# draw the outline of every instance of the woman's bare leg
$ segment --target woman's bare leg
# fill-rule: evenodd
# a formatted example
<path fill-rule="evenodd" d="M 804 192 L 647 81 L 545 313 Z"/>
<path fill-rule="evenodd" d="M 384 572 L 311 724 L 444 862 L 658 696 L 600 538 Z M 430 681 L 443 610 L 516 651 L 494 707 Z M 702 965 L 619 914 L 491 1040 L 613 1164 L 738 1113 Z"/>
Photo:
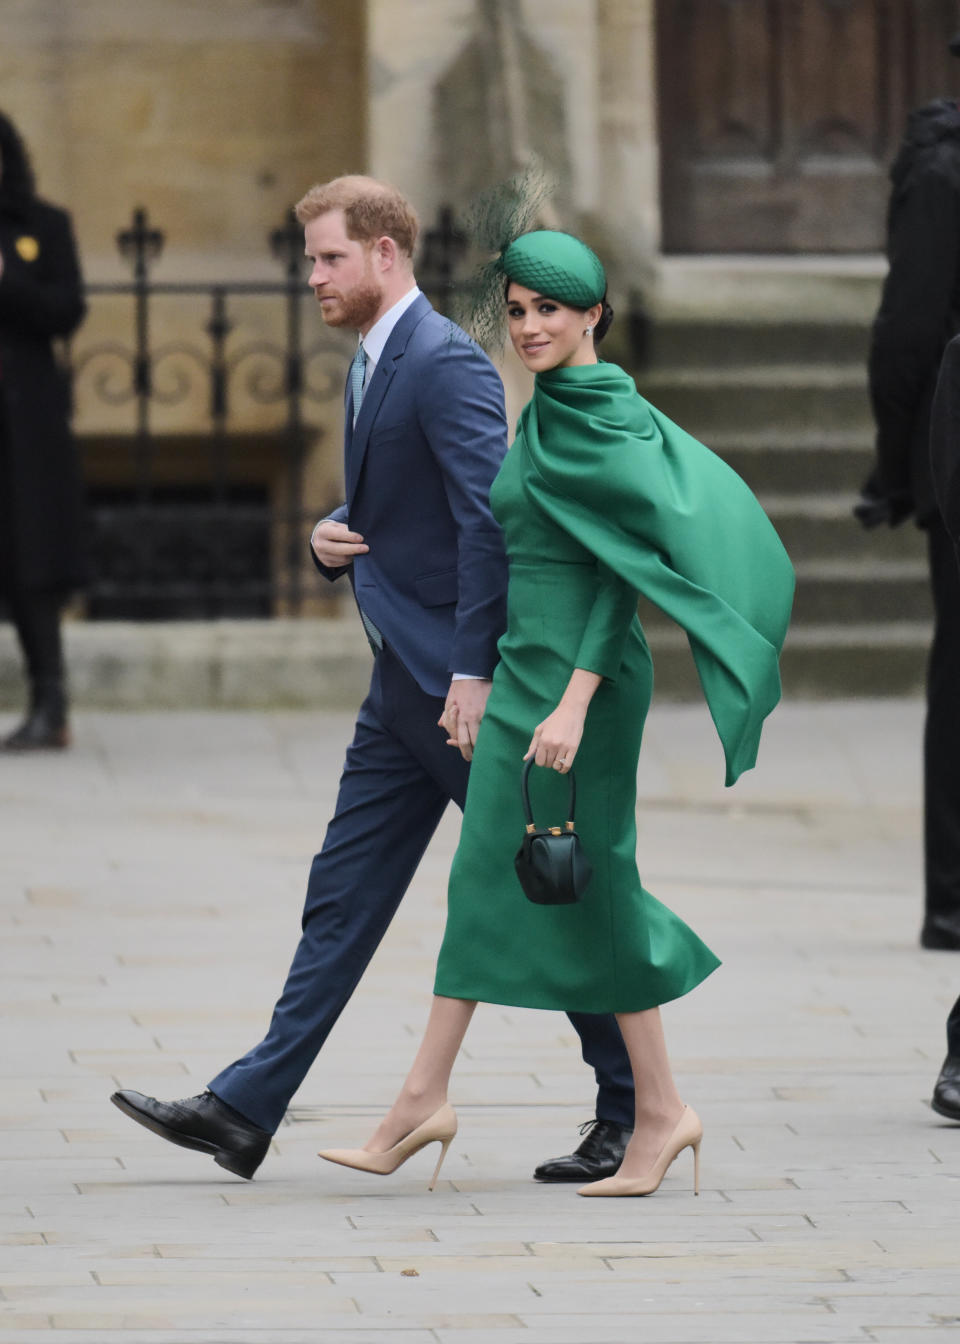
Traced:
<path fill-rule="evenodd" d="M 476 1006 L 475 1001 L 471 1001 L 434 996 L 424 1036 L 411 1069 L 394 1104 L 366 1146 L 369 1152 L 383 1152 L 392 1147 L 437 1110 L 446 1102 L 449 1079 L 459 1050 Z"/>
<path fill-rule="evenodd" d="M 680 1118 L 684 1105 L 677 1091 L 668 1057 L 659 1007 L 640 1012 L 616 1014 L 630 1060 L 635 1084 L 635 1127 L 618 1174 L 630 1178 L 640 1178 L 649 1171 Z"/>

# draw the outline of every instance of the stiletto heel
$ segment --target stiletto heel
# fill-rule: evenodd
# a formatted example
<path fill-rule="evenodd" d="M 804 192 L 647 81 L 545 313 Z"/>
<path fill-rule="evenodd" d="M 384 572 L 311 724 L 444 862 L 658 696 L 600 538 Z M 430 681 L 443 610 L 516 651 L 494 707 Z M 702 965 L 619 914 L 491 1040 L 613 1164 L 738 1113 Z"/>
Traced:
<path fill-rule="evenodd" d="M 428 1191 L 433 1191 L 439 1176 L 440 1170 L 452 1141 L 452 1136 L 442 1142 L 441 1151 L 432 1177 L 428 1187 Z"/>
<path fill-rule="evenodd" d="M 457 1117 L 453 1107 L 446 1103 L 390 1149 L 376 1154 L 365 1149 L 342 1149 L 322 1150 L 317 1154 L 325 1160 L 354 1169 L 380 1175 L 391 1175 L 409 1158 L 432 1142 L 440 1142 L 442 1146 L 440 1156 L 428 1188 L 433 1190 L 448 1149 L 457 1131 Z"/>
<path fill-rule="evenodd" d="M 692 1147 L 694 1155 L 694 1193 L 699 1195 L 699 1153 L 703 1130 L 701 1122 L 691 1107 L 685 1107 L 673 1132 L 661 1150 L 648 1174 L 640 1178 L 623 1177 L 616 1175 L 578 1188 L 577 1194 L 584 1196 L 642 1196 L 651 1194 L 657 1190 L 671 1164 L 685 1148 Z"/>

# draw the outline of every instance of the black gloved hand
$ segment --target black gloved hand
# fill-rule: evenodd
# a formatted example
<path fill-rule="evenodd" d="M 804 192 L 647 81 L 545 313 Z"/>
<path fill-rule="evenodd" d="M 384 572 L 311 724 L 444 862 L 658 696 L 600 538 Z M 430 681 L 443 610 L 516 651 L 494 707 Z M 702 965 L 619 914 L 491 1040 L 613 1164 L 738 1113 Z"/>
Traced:
<path fill-rule="evenodd" d="M 885 492 L 880 485 L 875 471 L 864 482 L 859 496 L 852 510 L 854 516 L 866 530 L 885 524 L 891 527 L 896 526 L 909 516 L 914 507 L 912 498 L 907 491 Z"/>

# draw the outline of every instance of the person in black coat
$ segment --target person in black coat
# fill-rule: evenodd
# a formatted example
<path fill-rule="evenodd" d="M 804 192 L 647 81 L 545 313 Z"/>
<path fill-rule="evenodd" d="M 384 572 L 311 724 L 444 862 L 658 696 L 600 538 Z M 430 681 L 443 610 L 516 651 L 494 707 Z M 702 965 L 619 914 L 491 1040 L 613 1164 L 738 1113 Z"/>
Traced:
<path fill-rule="evenodd" d="M 941 365 L 931 411 L 930 458 L 931 475 L 936 501 L 946 533 L 953 547 L 956 572 L 960 576 L 960 334 L 947 344 Z M 947 1054 L 935 1085 L 931 1106 L 936 1112 L 948 1119 L 960 1121 L 960 998 L 958 998 L 947 1019 Z M 960 714 L 960 687 L 954 692 Z"/>
<path fill-rule="evenodd" d="M 84 567 L 81 537 L 82 491 L 79 463 L 69 426 L 69 384 L 54 356 L 51 338 L 67 336 L 77 328 L 85 313 L 82 283 L 69 215 L 36 197 L 31 169 L 23 143 L 11 121 L 0 113 L 0 600 L 16 627 L 31 687 L 29 712 L 21 725 L 0 744 L 6 751 L 67 746 L 69 736 L 59 616 L 66 598 L 84 582 Z"/>
<path fill-rule="evenodd" d="M 943 98 L 910 114 L 905 137 L 891 172 L 892 188 L 888 219 L 889 268 L 872 334 L 868 376 L 876 426 L 876 463 L 855 511 L 863 525 L 897 524 L 911 514 L 927 534 L 935 626 L 928 666 L 924 764 L 925 913 L 920 942 L 926 948 L 960 950 L 960 581 L 951 541 L 938 513 L 931 476 L 929 451 L 930 413 L 940 360 L 949 339 L 960 331 L 960 108 L 955 100 Z M 956 38 L 950 49 L 960 55 Z"/>

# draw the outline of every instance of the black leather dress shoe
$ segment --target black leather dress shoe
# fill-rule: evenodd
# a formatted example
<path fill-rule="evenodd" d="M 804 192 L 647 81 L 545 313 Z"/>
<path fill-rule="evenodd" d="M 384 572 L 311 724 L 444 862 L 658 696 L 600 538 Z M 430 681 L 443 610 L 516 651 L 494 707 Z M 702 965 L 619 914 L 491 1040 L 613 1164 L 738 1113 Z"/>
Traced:
<path fill-rule="evenodd" d="M 272 1135 L 249 1121 L 208 1091 L 193 1097 L 168 1103 L 125 1089 L 112 1094 L 111 1100 L 121 1111 L 146 1128 L 177 1145 L 212 1155 L 219 1166 L 246 1179 L 251 1179 L 268 1151 Z"/>
<path fill-rule="evenodd" d="M 626 1146 L 633 1132 L 633 1128 L 624 1128 L 606 1120 L 596 1119 L 582 1125 L 579 1132 L 586 1136 L 574 1153 L 544 1162 L 534 1171 L 534 1179 L 545 1182 L 591 1181 L 614 1175 L 621 1165 Z"/>
<path fill-rule="evenodd" d="M 935 1086 L 931 1104 L 933 1110 L 943 1117 L 960 1122 L 960 1056 L 947 1055 Z"/>
<path fill-rule="evenodd" d="M 69 746 L 70 738 L 67 722 L 67 704 L 63 680 L 60 676 L 38 678 L 32 682 L 30 708 L 23 722 L 9 735 L 0 742 L 0 752 L 26 752 L 50 749 L 63 749 Z"/>
<path fill-rule="evenodd" d="M 929 920 L 923 925 L 920 937 L 921 947 L 928 950 L 960 950 L 960 926 Z"/>

